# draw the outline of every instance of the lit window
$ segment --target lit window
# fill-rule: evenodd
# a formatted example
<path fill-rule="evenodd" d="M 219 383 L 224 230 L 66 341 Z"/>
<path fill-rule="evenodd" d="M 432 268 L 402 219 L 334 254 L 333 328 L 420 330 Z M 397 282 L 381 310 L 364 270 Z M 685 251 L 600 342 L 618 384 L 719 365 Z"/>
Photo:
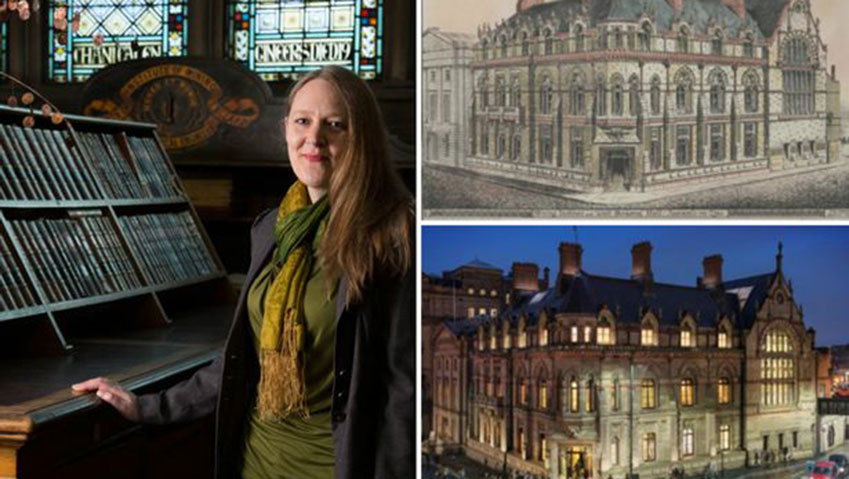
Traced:
<path fill-rule="evenodd" d="M 482 296 L 486 296 L 486 291 L 483 289 L 482 288 L 479 292 L 479 295 Z"/>
<path fill-rule="evenodd" d="M 720 425 L 720 436 L 719 440 L 720 444 L 720 450 L 729 450 L 731 447 L 731 436 L 730 425 L 726 424 Z"/>
<path fill-rule="evenodd" d="M 490 316 L 494 317 L 498 316 L 498 309 L 496 308 L 492 308 L 490 311 Z"/>
<path fill-rule="evenodd" d="M 486 308 L 481 307 L 480 309 L 479 307 L 478 314 L 481 315 L 486 315 L 487 311 L 486 312 Z"/>
<path fill-rule="evenodd" d="M 682 456 L 690 456 L 694 454 L 694 432 L 692 428 L 684 428 L 682 432 Z"/>
<path fill-rule="evenodd" d="M 579 340 L 578 335 L 578 326 L 572 326 L 571 329 L 571 342 L 576 344 Z"/>
<path fill-rule="evenodd" d="M 619 465 L 619 437 L 614 437 L 611 443 L 611 460 L 613 465 Z"/>
<path fill-rule="evenodd" d="M 523 405 L 527 405 L 527 384 L 526 382 L 523 378 L 520 382 L 520 403 Z"/>
<path fill-rule="evenodd" d="M 656 407 L 655 387 L 655 383 L 653 379 L 643 379 L 641 383 L 641 407 L 645 409 L 652 409 Z"/>
<path fill-rule="evenodd" d="M 506 330 L 503 335 L 503 347 L 505 350 L 510 348 L 511 346 L 511 338 L 509 330 Z"/>
<path fill-rule="evenodd" d="M 680 387 L 680 402 L 682 406 L 693 406 L 695 399 L 695 389 L 694 382 L 691 378 L 686 378 L 681 380 Z"/>
<path fill-rule="evenodd" d="M 173 0 L 153 2 L 139 2 L 139 5 L 109 0 L 90 0 L 74 2 L 49 2 L 47 17 L 50 23 L 48 46 L 48 77 L 55 82 L 83 82 L 102 68 L 122 61 L 152 57 L 179 57 L 188 55 L 188 0 Z M 79 15 L 79 28 L 74 32 L 70 27 L 60 34 L 55 33 L 60 11 L 67 25 L 74 16 Z"/>
<path fill-rule="evenodd" d="M 730 389 L 730 382 L 728 378 L 723 377 L 718 380 L 717 395 L 717 399 L 719 404 L 726 404 L 730 403 L 731 398 Z"/>
<path fill-rule="evenodd" d="M 538 405 L 540 409 L 548 409 L 548 394 L 547 381 L 542 380 L 539 382 L 538 399 Z"/>
<path fill-rule="evenodd" d="M 641 345 L 648 346 L 654 346 L 657 344 L 655 331 L 650 327 L 644 327 L 641 331 Z"/>
<path fill-rule="evenodd" d="M 497 335 L 496 335 L 494 330 L 493 330 L 490 335 L 490 350 L 496 350 L 497 348 Z"/>
<path fill-rule="evenodd" d="M 540 346 L 544 346 L 548 345 L 548 338 L 549 333 L 547 327 L 543 326 L 541 326 L 540 331 Z"/>
<path fill-rule="evenodd" d="M 353 0 L 335 0 L 331 2 L 309 2 L 238 0 L 232 0 L 228 2 L 227 43 L 228 56 L 254 71 L 267 80 L 278 80 L 300 76 L 306 70 L 332 64 L 344 65 L 362 77 L 371 79 L 379 77 L 382 71 L 383 33 L 383 0 L 365 0 L 360 3 Z M 144 2 L 149 3 L 175 3 L 171 0 L 167 2 Z"/>
<path fill-rule="evenodd" d="M 685 327 L 681 332 L 681 347 L 694 347 L 693 333 L 689 328 Z"/>
<path fill-rule="evenodd" d="M 718 335 L 718 347 L 721 348 L 730 348 L 731 346 L 729 336 L 727 332 L 725 331 L 720 331 Z"/>
<path fill-rule="evenodd" d="M 601 345 L 608 345 L 612 344 L 611 331 L 611 327 L 604 325 L 606 326 L 599 326 L 597 329 L 597 343 Z"/>
<path fill-rule="evenodd" d="M 656 438 L 655 433 L 644 433 L 642 437 L 642 458 L 644 462 L 651 462 L 655 461 L 656 457 Z"/>
<path fill-rule="evenodd" d="M 585 326 L 584 329 L 584 342 L 586 343 L 590 343 L 591 341 L 591 337 L 592 329 L 594 329 L 590 326 Z"/>
<path fill-rule="evenodd" d="M 474 318 L 475 314 L 474 313 L 474 307 L 469 307 L 467 312 L 468 318 Z"/>
<path fill-rule="evenodd" d="M 586 395 L 585 408 L 586 412 L 595 412 L 595 389 L 594 382 L 591 380 L 587 382 Z"/>
<path fill-rule="evenodd" d="M 540 458 L 545 466 L 548 467 L 548 451 L 546 439 L 545 434 L 540 434 Z"/>
<path fill-rule="evenodd" d="M 579 386 L 577 380 L 573 377 L 570 382 L 570 412 L 575 413 L 579 412 Z"/>
<path fill-rule="evenodd" d="M 473 294 L 474 296 L 474 290 L 473 288 L 469 288 L 468 291 L 468 295 L 472 296 Z"/>

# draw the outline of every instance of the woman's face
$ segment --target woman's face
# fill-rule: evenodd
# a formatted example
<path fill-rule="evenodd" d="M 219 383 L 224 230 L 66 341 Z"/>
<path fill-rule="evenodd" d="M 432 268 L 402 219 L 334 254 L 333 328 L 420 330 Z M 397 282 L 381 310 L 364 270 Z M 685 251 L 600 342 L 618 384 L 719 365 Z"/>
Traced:
<path fill-rule="evenodd" d="M 316 201 L 326 194 L 333 169 L 349 144 L 348 124 L 343 103 L 330 83 L 324 79 L 316 78 L 303 85 L 294 98 L 285 122 L 285 135 L 290 162 L 297 178 L 307 186 L 312 202 Z"/>

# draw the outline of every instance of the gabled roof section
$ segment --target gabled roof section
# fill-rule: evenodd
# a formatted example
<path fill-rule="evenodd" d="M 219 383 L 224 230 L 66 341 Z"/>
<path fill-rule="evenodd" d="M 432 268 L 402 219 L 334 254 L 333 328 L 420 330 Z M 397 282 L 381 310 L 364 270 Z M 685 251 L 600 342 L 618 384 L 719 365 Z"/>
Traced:
<path fill-rule="evenodd" d="M 735 295 L 740 303 L 741 321 L 740 325 L 745 329 L 750 328 L 757 314 L 757 309 L 762 303 L 766 297 L 775 278 L 776 273 L 773 272 L 730 281 L 724 283 L 725 290 Z"/>
<path fill-rule="evenodd" d="M 746 5 L 748 13 L 756 22 L 762 34 L 767 38 L 772 37 L 779 24 L 785 9 L 793 0 L 746 0 Z"/>
<path fill-rule="evenodd" d="M 476 258 L 468 263 L 467 262 L 454 270 L 459 269 L 465 267 L 483 269 L 502 271 L 502 269 L 496 266 L 486 262 L 480 260 Z"/>
<path fill-rule="evenodd" d="M 451 32 L 443 31 L 437 27 L 430 27 L 425 30 L 423 36 L 428 35 L 432 35 L 448 43 L 454 44 L 458 46 L 464 46 L 469 47 L 474 44 L 476 40 L 474 35 L 458 32 Z"/>

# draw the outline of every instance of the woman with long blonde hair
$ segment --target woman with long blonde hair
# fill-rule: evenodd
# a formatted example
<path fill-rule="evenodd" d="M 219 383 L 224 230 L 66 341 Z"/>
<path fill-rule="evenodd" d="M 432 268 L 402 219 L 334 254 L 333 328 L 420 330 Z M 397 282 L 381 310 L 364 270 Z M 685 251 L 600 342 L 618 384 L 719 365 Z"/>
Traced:
<path fill-rule="evenodd" d="M 216 411 L 216 478 L 281 478 L 304 479 L 414 478 L 415 348 L 413 234 L 415 224 L 411 197 L 388 158 L 386 131 L 376 100 L 367 85 L 350 71 L 337 67 L 327 67 L 305 75 L 292 88 L 282 124 L 289 160 L 297 178 L 277 208 L 259 215 L 251 230 L 251 264 L 222 356 L 188 380 L 160 393 L 138 396 L 101 377 L 72 386 L 77 391 L 94 392 L 128 418 L 149 424 L 190 420 Z"/>

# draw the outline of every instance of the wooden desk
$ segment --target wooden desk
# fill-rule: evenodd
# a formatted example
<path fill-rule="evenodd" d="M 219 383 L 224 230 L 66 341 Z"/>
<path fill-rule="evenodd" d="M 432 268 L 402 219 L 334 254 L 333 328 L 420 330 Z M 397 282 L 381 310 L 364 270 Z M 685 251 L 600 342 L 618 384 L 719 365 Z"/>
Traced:
<path fill-rule="evenodd" d="M 71 337 L 74 350 L 66 356 L 4 359 L 0 360 L 0 478 L 115 478 L 126 479 L 186 477 L 199 478 L 212 476 L 214 424 L 212 417 L 193 423 L 169 426 L 141 426 L 126 421 L 113 409 L 91 394 L 79 396 L 70 391 L 70 384 L 98 376 L 109 376 L 137 394 L 159 390 L 188 377 L 196 370 L 212 361 L 223 344 L 232 314 L 232 307 L 219 305 L 170 314 L 173 323 L 166 327 Z"/>

